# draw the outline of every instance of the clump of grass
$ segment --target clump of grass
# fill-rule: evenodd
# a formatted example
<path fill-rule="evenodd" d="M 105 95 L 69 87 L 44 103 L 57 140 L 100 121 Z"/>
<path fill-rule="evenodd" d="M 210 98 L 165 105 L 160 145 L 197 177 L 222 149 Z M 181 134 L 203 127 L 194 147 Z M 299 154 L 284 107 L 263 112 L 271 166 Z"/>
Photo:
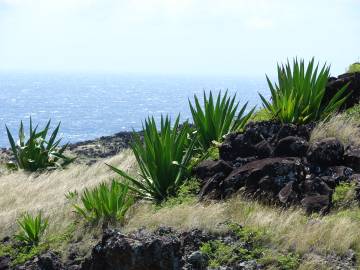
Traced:
<path fill-rule="evenodd" d="M 180 187 L 176 195 L 176 196 L 168 198 L 168 199 L 160 204 L 159 207 L 160 208 L 166 207 L 171 208 L 177 205 L 186 204 L 196 203 L 197 199 L 196 193 L 197 194 L 200 190 L 200 183 L 198 179 L 194 178 L 189 178 L 191 179 L 186 180 Z"/>
<path fill-rule="evenodd" d="M 359 122 L 356 118 L 349 116 L 346 114 L 337 114 L 326 120 L 319 122 L 312 131 L 310 138 L 310 142 L 314 142 L 325 138 L 334 137 L 341 141 L 345 145 L 353 145 L 357 146 L 360 145 L 360 133 Z"/>
<path fill-rule="evenodd" d="M 360 72 L 360 63 L 358 62 L 354 62 L 356 63 L 351 64 L 348 68 L 347 72 L 350 73 Z"/>
<path fill-rule="evenodd" d="M 134 134 L 134 142 L 131 147 L 135 156 L 141 172 L 140 175 L 141 179 L 139 180 L 131 176 L 122 170 L 109 165 L 111 169 L 129 181 L 133 184 L 132 190 L 138 194 L 142 198 L 155 201 L 159 203 L 170 197 L 175 196 L 177 191 L 184 181 L 189 172 L 190 162 L 194 148 L 195 140 L 189 140 L 190 127 L 187 123 L 183 124 L 181 128 L 179 125 L 180 118 L 178 115 L 173 126 L 169 117 L 161 118 L 160 131 L 157 130 L 157 126 L 153 117 L 146 120 L 143 127 L 144 133 L 144 144 L 138 135 Z"/>
<path fill-rule="evenodd" d="M 35 217 L 29 214 L 30 213 L 25 213 L 17 222 L 20 228 L 20 233 L 16 234 L 15 237 L 18 240 L 28 246 L 37 246 L 39 243 L 45 231 L 48 226 L 48 219 L 42 217 L 41 212 L 40 213 L 35 216 Z"/>
<path fill-rule="evenodd" d="M 49 139 L 46 138 L 48 133 L 51 121 L 49 120 L 47 124 L 43 130 L 39 131 L 37 125 L 33 130 L 32 120 L 30 117 L 30 123 L 29 138 L 26 140 L 23 123 L 21 120 L 18 136 L 19 135 L 18 143 L 16 144 L 12 135 L 8 127 L 6 127 L 8 137 L 16 162 L 16 167 L 22 169 L 30 171 L 35 171 L 39 169 L 42 169 L 58 167 L 63 167 L 73 162 L 76 158 L 71 158 L 64 155 L 64 152 L 69 144 L 66 144 L 59 149 L 59 145 L 62 139 L 57 139 L 57 135 L 60 127 L 60 122 L 54 130 Z"/>
<path fill-rule="evenodd" d="M 194 96 L 194 106 L 189 99 L 189 104 L 192 115 L 192 117 L 197 133 L 198 140 L 203 150 L 207 150 L 212 144 L 214 140 L 218 142 L 222 140 L 223 136 L 229 133 L 243 128 L 251 116 L 255 108 L 251 109 L 248 113 L 245 113 L 247 107 L 247 103 L 244 104 L 238 113 L 237 111 L 240 104 L 235 102 L 236 96 L 228 96 L 228 91 L 225 92 L 224 97 L 220 92 L 214 100 L 211 90 L 208 98 L 204 91 L 204 103 L 202 107 L 197 96 Z"/>
<path fill-rule="evenodd" d="M 330 67 L 325 65 L 320 70 L 318 65 L 315 66 L 314 57 L 305 68 L 304 60 L 300 60 L 294 59 L 292 65 L 288 62 L 284 65 L 278 66 L 278 83 L 273 84 L 267 76 L 266 77 L 271 93 L 271 101 L 268 101 L 260 94 L 264 107 L 273 118 L 285 123 L 303 124 L 319 120 L 325 118 L 335 111 L 341 106 L 348 96 L 344 96 L 347 85 L 341 88 L 327 104 L 322 104 L 330 72 Z"/>
<path fill-rule="evenodd" d="M 345 183 L 340 183 L 335 189 L 333 194 L 332 199 L 334 206 L 340 208 L 348 207 L 354 204 L 356 200 L 356 185 L 355 183 L 351 183 L 343 182 Z"/>
<path fill-rule="evenodd" d="M 272 116 L 266 108 L 262 108 L 262 109 L 255 111 L 252 116 L 249 120 L 249 121 L 258 122 L 264 121 L 271 120 L 273 116 Z"/>
<path fill-rule="evenodd" d="M 128 210 L 133 203 L 134 202 L 133 197 L 129 192 L 129 188 L 127 184 L 121 183 L 117 181 L 113 180 L 110 185 L 106 183 L 101 183 L 96 187 L 90 190 L 86 188 L 81 196 L 82 206 L 74 205 L 75 211 L 84 218 L 88 221 L 92 222 L 96 222 L 103 218 L 105 223 L 118 221 L 122 222 L 123 221 Z"/>

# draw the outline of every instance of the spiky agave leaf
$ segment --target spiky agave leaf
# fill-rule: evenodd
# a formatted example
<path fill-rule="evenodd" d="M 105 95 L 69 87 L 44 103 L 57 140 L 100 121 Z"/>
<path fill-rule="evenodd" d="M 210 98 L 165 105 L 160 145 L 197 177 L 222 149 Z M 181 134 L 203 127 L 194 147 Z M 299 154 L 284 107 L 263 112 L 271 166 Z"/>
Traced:
<path fill-rule="evenodd" d="M 111 169 L 129 181 L 131 185 L 129 188 L 136 192 L 141 198 L 148 199 L 160 202 L 169 197 L 174 195 L 185 179 L 194 147 L 195 140 L 189 140 L 188 136 L 190 131 L 188 123 L 183 124 L 181 128 L 179 124 L 180 116 L 178 116 L 175 121 L 172 127 L 170 117 L 161 117 L 160 126 L 160 130 L 158 130 L 154 117 L 147 118 L 143 125 L 144 135 L 143 142 L 138 135 L 134 133 L 134 141 L 131 147 L 133 151 L 140 169 L 140 179 L 131 176 L 121 169 L 108 165 Z"/>
<path fill-rule="evenodd" d="M 204 90 L 203 97 L 203 108 L 200 104 L 198 97 L 194 94 L 194 103 L 193 105 L 189 99 L 189 105 L 193 120 L 196 129 L 199 142 L 204 151 L 211 146 L 213 141 L 220 141 L 224 135 L 237 130 L 243 128 L 253 113 L 255 108 L 251 109 L 246 115 L 245 113 L 248 103 L 245 103 L 238 113 L 236 113 L 239 106 L 239 102 L 235 103 L 236 95 L 232 96 L 233 97 L 228 96 L 228 90 L 222 97 L 221 90 L 217 95 L 215 104 L 211 90 L 208 97 Z"/>
<path fill-rule="evenodd" d="M 323 119 L 338 109 L 350 94 L 344 96 L 347 86 L 340 89 L 337 93 L 328 103 L 324 105 L 323 101 L 330 72 L 330 67 L 325 64 L 319 69 L 319 63 L 315 65 L 315 61 L 313 57 L 306 67 L 303 59 L 299 61 L 296 57 L 291 65 L 289 61 L 284 65 L 278 65 L 278 83 L 273 85 L 267 76 L 266 76 L 271 95 L 271 102 L 267 101 L 261 94 L 259 94 L 265 109 L 271 114 L 273 118 L 285 123 L 291 123 L 302 124 Z"/>

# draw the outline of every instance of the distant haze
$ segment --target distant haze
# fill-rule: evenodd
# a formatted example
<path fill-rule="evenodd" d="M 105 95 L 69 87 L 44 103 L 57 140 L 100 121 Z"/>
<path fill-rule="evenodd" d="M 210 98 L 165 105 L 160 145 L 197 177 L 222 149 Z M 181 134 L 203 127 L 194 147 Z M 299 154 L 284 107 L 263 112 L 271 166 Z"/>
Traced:
<path fill-rule="evenodd" d="M 247 0 L 4 0 L 0 0 L 0 70 L 41 71 L 69 71 L 150 73 L 171 74 L 195 74 L 246 75 L 255 76 L 274 73 L 276 64 L 294 56 L 309 58 L 313 56 L 322 63 L 326 61 L 332 65 L 332 73 L 335 75 L 343 72 L 350 63 L 360 59 L 360 1 L 356 0 Z"/>

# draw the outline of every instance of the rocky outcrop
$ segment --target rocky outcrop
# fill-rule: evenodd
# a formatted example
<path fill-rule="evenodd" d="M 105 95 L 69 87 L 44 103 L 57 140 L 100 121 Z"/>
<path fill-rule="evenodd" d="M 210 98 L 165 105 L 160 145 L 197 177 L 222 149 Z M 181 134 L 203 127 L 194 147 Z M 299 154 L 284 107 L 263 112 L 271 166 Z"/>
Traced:
<path fill-rule="evenodd" d="M 337 77 L 331 77 L 328 82 L 323 100 L 323 104 L 328 103 L 335 94 L 343 87 L 348 84 L 347 91 L 343 94 L 346 95 L 351 94 L 344 103 L 341 109 L 345 110 L 346 109 L 352 107 L 360 102 L 360 73 L 347 73 L 340 75 L 336 78 Z"/>
<path fill-rule="evenodd" d="M 282 124 L 269 121 L 248 124 L 243 132 L 231 134 L 226 137 L 223 144 L 219 148 L 220 160 L 214 161 L 204 161 L 194 170 L 198 178 L 202 179 L 202 187 L 199 195 L 201 199 L 221 199 L 226 198 L 239 191 L 257 198 L 269 200 L 275 203 L 279 203 L 285 206 L 295 204 L 301 205 L 309 213 L 316 211 L 327 212 L 332 204 L 332 194 L 337 185 L 345 181 L 350 181 L 354 171 L 360 170 L 360 150 L 352 148 L 345 149 L 341 142 L 334 138 L 327 138 L 311 144 L 308 142 L 313 125 L 300 125 Z"/>

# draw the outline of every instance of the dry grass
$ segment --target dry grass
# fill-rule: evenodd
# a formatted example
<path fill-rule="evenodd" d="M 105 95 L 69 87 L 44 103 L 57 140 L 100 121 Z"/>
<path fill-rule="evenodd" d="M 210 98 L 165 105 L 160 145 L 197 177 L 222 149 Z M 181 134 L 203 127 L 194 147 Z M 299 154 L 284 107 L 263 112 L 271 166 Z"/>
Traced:
<path fill-rule="evenodd" d="M 106 166 L 104 162 L 119 166 L 126 170 L 132 170 L 135 164 L 133 155 L 127 150 L 109 160 L 101 161 L 91 166 L 81 165 L 73 165 L 66 169 L 53 171 L 40 174 L 31 174 L 21 171 L 0 176 L 0 190 L 2 191 L 0 197 L 0 237 L 6 235 L 13 233 L 16 229 L 15 219 L 25 211 L 34 212 L 41 210 L 45 215 L 50 217 L 51 225 L 52 230 L 56 230 L 67 225 L 73 217 L 72 211 L 72 207 L 65 197 L 65 193 L 76 190 L 80 193 L 85 187 L 90 187 L 110 179 L 116 175 Z"/>
<path fill-rule="evenodd" d="M 224 228 L 218 225 L 226 221 L 233 221 L 248 227 L 264 231 L 270 236 L 270 243 L 278 248 L 296 251 L 303 254 L 315 252 L 324 253 L 330 252 L 345 253 L 351 248 L 360 253 L 360 208 L 355 208 L 338 212 L 325 216 L 318 216 L 308 217 L 298 208 L 284 210 L 279 208 L 263 205 L 255 201 L 246 200 L 238 196 L 226 201 L 214 203 L 183 204 L 170 208 L 164 208 L 157 210 L 149 203 L 140 202 L 131 212 L 127 223 L 123 229 L 125 232 L 135 230 L 141 227 L 155 228 L 161 225 L 170 226 L 182 230 L 194 228 L 199 228 L 215 232 Z M 76 190 L 80 192 L 86 187 L 90 187 L 115 176 L 102 161 L 91 166 L 81 165 L 72 165 L 67 170 L 49 172 L 39 175 L 17 172 L 6 175 L 0 176 L 0 190 L 4 191 L 0 198 L 0 237 L 11 234 L 16 230 L 15 219 L 26 210 L 31 212 L 42 210 L 44 214 L 50 216 L 50 227 L 53 232 L 60 232 L 75 220 L 71 205 L 63 195 L 69 191 Z M 130 151 L 126 151 L 106 161 L 127 170 L 133 172 L 136 168 L 134 158 Z M 83 227 L 79 226 L 74 237 L 79 238 L 74 241 L 79 243 L 79 247 L 85 247 L 90 250 L 85 242 L 93 242 L 96 228 Z M 309 261 L 309 268 L 302 269 L 311 269 L 310 263 L 317 264 Z"/>
<path fill-rule="evenodd" d="M 334 116 L 327 121 L 322 121 L 316 126 L 312 132 L 311 136 L 310 141 L 313 142 L 326 138 L 330 137 L 334 137 L 338 139 L 345 145 L 360 145 L 360 135 L 359 120 L 357 120 L 344 114 L 340 114 Z"/>
<path fill-rule="evenodd" d="M 259 203 L 252 201 L 246 201 L 240 197 L 236 197 L 224 202 L 205 204 L 187 205 L 181 205 L 174 208 L 166 208 L 156 211 L 152 209 L 150 205 L 142 205 L 138 206 L 128 224 L 126 225 L 125 230 L 129 231 L 143 226 L 153 228 L 161 225 L 166 226 L 171 226 L 180 229 L 200 228 L 212 231 L 215 231 L 219 229 L 218 225 L 226 220 L 236 222 L 240 224 L 266 232 L 271 236 L 271 242 L 278 247 L 290 250 L 294 250 L 302 254 L 315 251 L 322 253 L 332 252 L 345 253 L 350 247 L 360 252 L 360 219 L 354 219 L 353 216 L 358 215 L 360 210 L 355 208 L 352 213 L 341 214 L 334 214 L 322 217 L 307 217 L 300 209 L 292 209 L 284 210 L 272 207 L 265 206 Z"/>

